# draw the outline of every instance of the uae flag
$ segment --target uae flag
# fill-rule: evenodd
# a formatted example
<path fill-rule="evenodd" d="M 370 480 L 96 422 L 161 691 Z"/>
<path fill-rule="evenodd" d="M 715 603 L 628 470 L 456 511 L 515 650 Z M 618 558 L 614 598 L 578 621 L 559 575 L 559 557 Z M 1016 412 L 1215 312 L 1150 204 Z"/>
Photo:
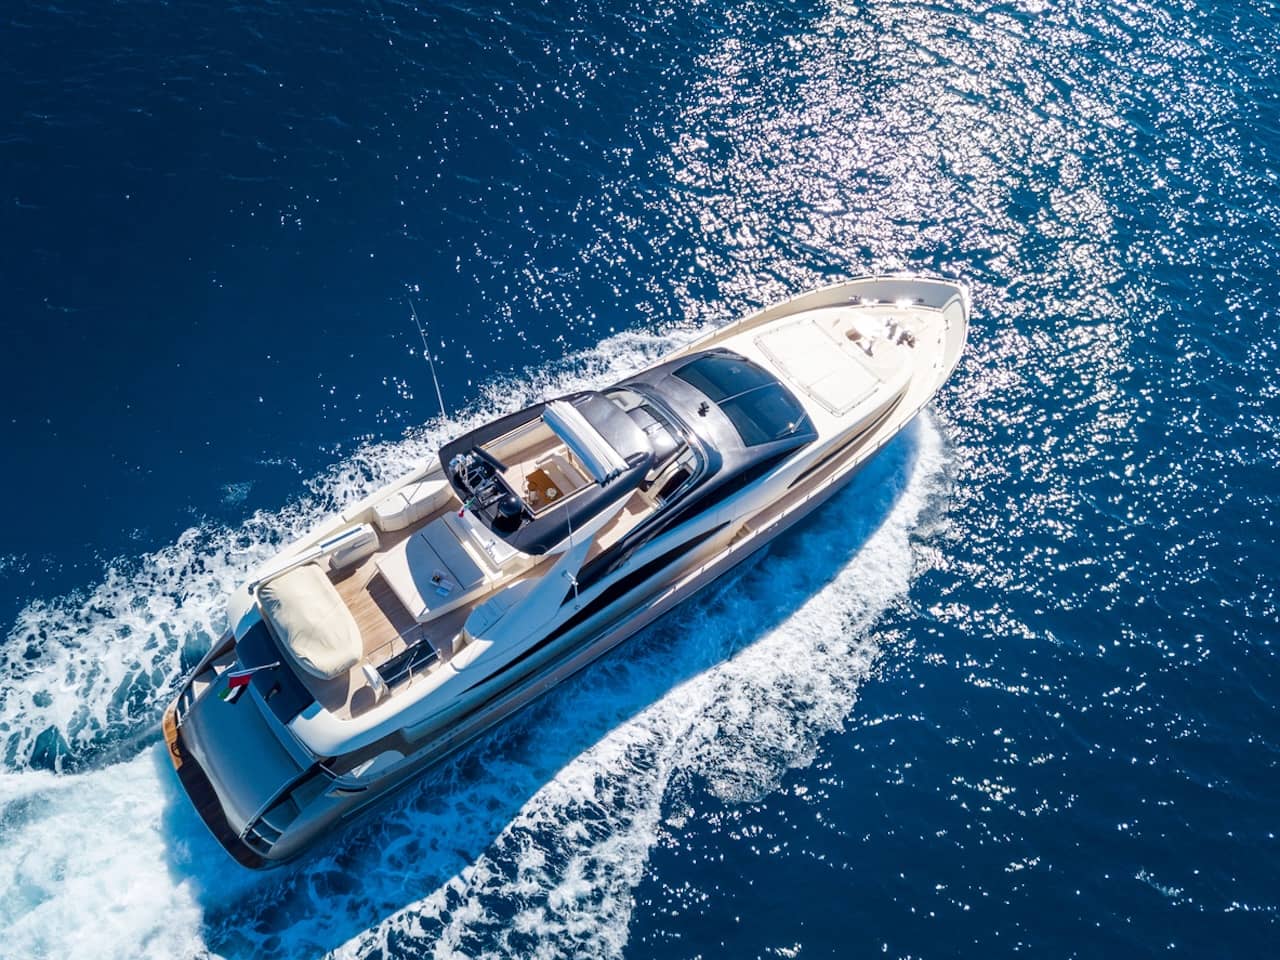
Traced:
<path fill-rule="evenodd" d="M 227 675 L 228 685 L 219 696 L 226 702 L 234 702 L 240 695 L 244 688 L 248 686 L 254 674 L 262 670 L 273 669 L 280 665 L 279 661 L 254 667 L 228 671 Z"/>

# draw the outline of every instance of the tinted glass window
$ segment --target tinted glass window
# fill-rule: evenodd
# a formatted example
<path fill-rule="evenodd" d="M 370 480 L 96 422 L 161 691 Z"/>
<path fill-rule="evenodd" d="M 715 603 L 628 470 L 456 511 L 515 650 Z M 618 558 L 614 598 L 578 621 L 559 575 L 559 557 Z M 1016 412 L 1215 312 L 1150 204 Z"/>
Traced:
<path fill-rule="evenodd" d="M 799 430 L 808 432 L 811 428 L 804 410 L 786 388 L 764 370 L 744 359 L 720 354 L 701 356 L 675 371 L 673 375 L 689 384 L 713 401 L 731 421 L 746 446 L 752 446 L 784 438 Z"/>
<path fill-rule="evenodd" d="M 713 490 L 707 498 L 700 503 L 700 509 L 708 509 L 735 494 L 764 476 L 790 455 L 790 450 L 773 455 L 768 459 L 745 468 Z"/>
<path fill-rule="evenodd" d="M 683 467 L 679 467 L 659 492 L 658 499 L 664 502 L 672 497 L 675 492 L 688 480 L 691 475 L 690 471 Z"/>

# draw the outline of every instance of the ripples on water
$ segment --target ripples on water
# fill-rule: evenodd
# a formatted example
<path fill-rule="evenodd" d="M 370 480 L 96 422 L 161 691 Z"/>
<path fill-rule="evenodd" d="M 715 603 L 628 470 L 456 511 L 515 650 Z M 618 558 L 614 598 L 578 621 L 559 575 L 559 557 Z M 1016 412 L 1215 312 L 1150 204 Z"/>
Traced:
<path fill-rule="evenodd" d="M 1024 3 L 983 6 L 703 4 L 652 9 L 443 7 L 432 14 L 385 2 L 355 12 L 242 9 L 236 45 L 211 27 L 221 13 L 197 7 L 189 56 L 164 62 L 165 95 L 137 86 L 134 101 L 161 118 L 176 106 L 221 113 L 222 145 L 189 164 L 210 183 L 208 249 L 247 243 L 251 257 L 293 272 L 285 252 L 334 271 L 328 294 L 403 346 L 398 290 L 418 283 L 435 313 L 450 395 L 470 398 L 463 417 L 386 441 L 423 412 L 408 386 L 423 375 L 403 349 L 350 364 L 391 382 L 386 395 L 363 395 L 356 373 L 330 373 L 325 400 L 295 412 L 320 419 L 319 444 L 369 442 L 294 486 L 286 508 L 244 488 L 248 519 L 210 520 L 138 559 L 118 561 L 71 599 L 34 592 L 11 628 L 1 703 L 0 925 L 25 954 L 76 951 L 298 955 L 500 954 L 769 955 L 1012 953 L 1266 954 L 1276 924 L 1276 461 L 1277 11 L 1273 3 L 1222 7 Z M 279 543 L 407 465 L 465 422 L 543 391 L 608 381 L 707 324 L 851 272 L 895 268 L 955 270 L 974 282 L 977 317 L 966 360 L 927 418 L 898 442 L 816 523 L 472 750 L 311 861 L 259 879 L 227 865 L 175 794 L 156 745 L 155 718 L 222 618 L 219 597 Z M 60 135 L 39 103 L 6 136 L 20 150 Z M 74 61 L 68 84 L 128 76 L 106 53 Z M 34 31 L 92 30 L 94 16 L 40 11 L 25 16 Z M 23 578 L 43 559 L 23 549 L 0 561 Z M 250 416 L 256 392 L 226 397 L 229 419 Z M 303 303 L 320 324 L 332 306 L 318 293 Z M 211 505 L 245 481 L 240 475 L 211 486 Z M 535 382 L 527 395 L 506 386 L 527 367 Z M 115 29 L 104 49 L 143 47 Z"/>

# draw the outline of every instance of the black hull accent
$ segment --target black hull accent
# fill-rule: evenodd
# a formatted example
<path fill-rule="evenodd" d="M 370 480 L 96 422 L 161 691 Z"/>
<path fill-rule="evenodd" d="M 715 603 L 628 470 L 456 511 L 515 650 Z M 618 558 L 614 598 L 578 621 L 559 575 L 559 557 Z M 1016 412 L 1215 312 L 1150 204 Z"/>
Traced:
<path fill-rule="evenodd" d="M 220 802 L 206 774 L 183 744 L 181 731 L 175 721 L 172 705 L 164 715 L 163 728 L 169 755 L 184 789 L 200 817 L 214 837 L 232 858 L 245 867 L 258 869 L 272 864 L 244 843 L 227 822 Z"/>

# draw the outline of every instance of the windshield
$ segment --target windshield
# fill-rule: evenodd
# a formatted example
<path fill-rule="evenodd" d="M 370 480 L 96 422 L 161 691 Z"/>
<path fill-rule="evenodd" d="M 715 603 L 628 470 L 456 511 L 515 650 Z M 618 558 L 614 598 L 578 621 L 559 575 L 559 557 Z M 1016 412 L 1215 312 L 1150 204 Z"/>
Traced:
<path fill-rule="evenodd" d="M 714 402 L 729 419 L 747 447 L 782 439 L 798 431 L 809 432 L 812 428 L 805 412 L 789 391 L 774 377 L 746 359 L 726 354 L 707 354 L 681 367 L 672 374 L 694 387 Z"/>

